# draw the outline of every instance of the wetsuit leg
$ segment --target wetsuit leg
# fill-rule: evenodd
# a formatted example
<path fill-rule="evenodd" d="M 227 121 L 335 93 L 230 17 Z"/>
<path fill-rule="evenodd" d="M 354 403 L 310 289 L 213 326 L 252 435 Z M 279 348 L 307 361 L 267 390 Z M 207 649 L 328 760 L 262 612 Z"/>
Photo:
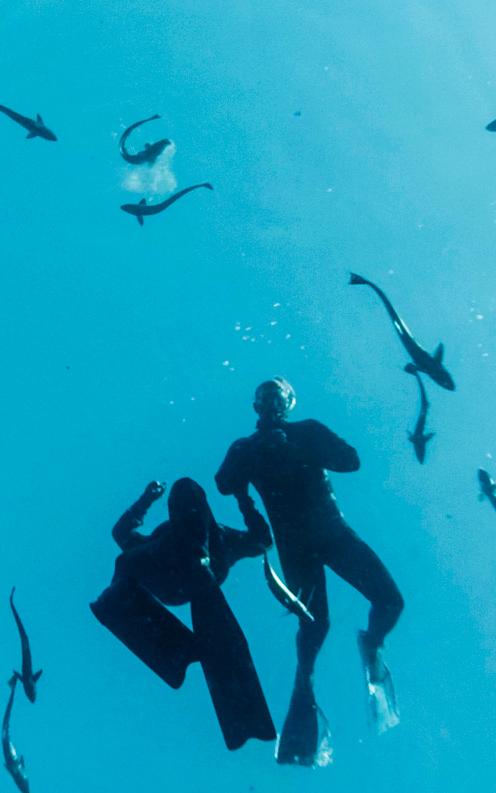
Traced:
<path fill-rule="evenodd" d="M 276 758 L 279 763 L 309 765 L 313 765 L 317 757 L 319 746 L 318 708 L 315 699 L 313 687 L 313 673 L 316 659 L 329 629 L 329 618 L 324 567 L 320 564 L 303 564 L 301 559 L 290 560 L 282 553 L 280 557 L 286 581 L 289 587 L 298 594 L 314 616 L 315 623 L 301 620 L 296 640 L 297 650 L 297 667 L 294 686 L 288 711 L 277 747 Z"/>
<path fill-rule="evenodd" d="M 329 541 L 323 560 L 333 571 L 350 584 L 369 600 L 371 604 L 367 634 L 367 639 L 372 647 L 381 647 L 386 635 L 390 632 L 396 623 L 404 606 L 403 598 L 391 575 L 377 555 L 351 528 L 347 527 L 342 535 Z"/>

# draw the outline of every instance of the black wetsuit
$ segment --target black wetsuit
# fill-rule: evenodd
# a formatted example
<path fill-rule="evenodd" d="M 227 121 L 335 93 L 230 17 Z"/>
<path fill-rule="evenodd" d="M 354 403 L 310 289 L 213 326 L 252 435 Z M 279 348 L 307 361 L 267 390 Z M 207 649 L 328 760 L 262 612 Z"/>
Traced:
<path fill-rule="evenodd" d="M 116 560 L 113 582 L 91 606 L 96 618 L 169 685 L 176 689 L 182 685 L 189 663 L 200 661 L 224 738 L 229 749 L 239 748 L 250 738 L 274 740 L 275 731 L 245 637 L 220 588 L 232 565 L 241 558 L 262 554 L 262 549 L 256 534 L 228 528 L 217 523 L 212 514 L 203 491 L 193 480 L 182 479 L 173 485 L 169 498 L 169 520 L 162 523 L 148 536 L 138 532 L 147 509 L 156 498 L 147 490 L 119 520 L 111 532 L 122 551 Z M 192 631 L 163 605 L 179 605 L 191 603 Z"/>
<path fill-rule="evenodd" d="M 124 552 L 116 558 L 114 580 L 130 578 L 139 582 L 164 603 L 170 605 L 180 605 L 191 601 L 205 580 L 213 578 L 218 586 L 224 583 L 232 566 L 242 558 L 259 556 L 262 551 L 256 537 L 248 532 L 230 528 L 211 520 L 199 521 L 189 525 L 168 520 L 156 527 L 148 536 L 137 531 L 148 505 L 142 504 L 139 499 L 118 521 L 112 532 L 114 538 Z"/>
<path fill-rule="evenodd" d="M 297 638 L 298 672 L 306 678 L 312 674 L 317 655 L 329 629 L 329 617 L 324 568 L 325 564 L 363 594 L 371 603 L 367 634 L 372 646 L 381 646 L 386 635 L 394 626 L 403 608 L 403 599 L 391 576 L 376 554 L 346 523 L 337 505 L 327 471 L 348 472 L 357 470 L 360 464 L 356 450 L 318 421 L 308 420 L 298 422 L 272 421 L 265 423 L 260 419 L 256 433 L 233 443 L 216 476 L 217 486 L 222 494 L 244 493 L 251 482 L 260 494 L 269 517 L 287 585 L 300 596 L 315 617 L 315 623 L 301 622 Z"/>

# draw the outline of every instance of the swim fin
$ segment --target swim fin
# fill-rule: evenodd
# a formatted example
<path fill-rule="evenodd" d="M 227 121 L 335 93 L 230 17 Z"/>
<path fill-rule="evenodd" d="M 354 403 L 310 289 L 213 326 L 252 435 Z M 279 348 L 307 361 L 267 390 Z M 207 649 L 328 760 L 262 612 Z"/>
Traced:
<path fill-rule="evenodd" d="M 241 747 L 248 739 L 253 738 L 266 741 L 275 740 L 276 732 L 251 656 L 246 639 L 222 592 L 216 583 L 204 588 L 191 602 L 191 609 L 193 629 L 200 648 L 200 660 L 211 697 L 227 748 L 233 750 Z"/>
<path fill-rule="evenodd" d="M 304 679 L 297 673 L 296 679 L 287 715 L 276 747 L 275 758 L 279 764 L 288 764 L 313 767 L 318 750 L 319 739 L 318 710 L 314 695 L 312 683 L 310 678 Z"/>
<path fill-rule="evenodd" d="M 367 635 L 366 631 L 360 631 L 358 635 L 358 645 L 364 671 L 367 689 L 369 711 L 376 732 L 380 735 L 399 724 L 400 718 L 392 677 L 389 669 L 381 658 L 380 651 L 372 662 L 371 653 L 366 639 Z"/>
<path fill-rule="evenodd" d="M 173 688 L 178 690 L 184 681 L 188 664 L 199 660 L 198 646 L 194 634 L 145 588 L 131 579 L 121 579 L 107 588 L 96 601 L 90 604 L 90 608 L 97 619 L 133 653 L 165 682 Z"/>

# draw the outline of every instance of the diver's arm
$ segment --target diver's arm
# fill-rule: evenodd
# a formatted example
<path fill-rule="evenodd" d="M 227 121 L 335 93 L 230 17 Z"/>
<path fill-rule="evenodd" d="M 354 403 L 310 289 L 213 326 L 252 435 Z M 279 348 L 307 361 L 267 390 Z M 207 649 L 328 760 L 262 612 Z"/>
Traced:
<path fill-rule="evenodd" d="M 228 451 L 224 460 L 215 476 L 215 479 L 219 492 L 224 495 L 231 495 L 242 490 L 247 488 L 249 477 L 245 450 L 247 441 L 246 439 L 241 439 L 232 444 Z"/>
<path fill-rule="evenodd" d="M 350 472 L 358 470 L 360 466 L 360 461 L 356 450 L 323 424 L 312 419 L 301 423 L 302 435 L 301 447 L 305 457 L 309 464 L 317 465 L 329 470 L 339 472 Z"/>
<path fill-rule="evenodd" d="M 264 546 L 250 532 L 236 529 L 219 524 L 219 529 L 222 534 L 222 545 L 226 560 L 227 566 L 231 567 L 237 562 L 244 558 L 253 558 L 262 555 L 264 551 Z"/>
<path fill-rule="evenodd" d="M 144 516 L 153 502 L 162 496 L 165 491 L 165 486 L 158 482 L 151 482 L 139 498 L 121 517 L 112 529 L 112 537 L 122 550 L 125 550 L 140 544 L 148 539 L 136 529 L 143 524 Z"/>

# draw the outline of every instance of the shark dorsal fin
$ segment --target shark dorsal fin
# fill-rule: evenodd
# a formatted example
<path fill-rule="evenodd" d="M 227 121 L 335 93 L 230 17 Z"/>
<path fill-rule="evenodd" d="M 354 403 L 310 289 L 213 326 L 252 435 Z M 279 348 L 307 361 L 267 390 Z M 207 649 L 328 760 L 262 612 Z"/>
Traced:
<path fill-rule="evenodd" d="M 139 205 L 142 206 L 146 205 L 146 198 L 144 198 L 139 201 Z"/>
<path fill-rule="evenodd" d="M 147 143 L 144 144 L 144 148 L 147 149 L 149 149 L 151 146 L 151 144 L 147 142 Z"/>
<path fill-rule="evenodd" d="M 42 124 L 44 124 L 43 120 L 40 114 L 38 114 L 37 113 L 36 118 L 37 123 Z"/>
<path fill-rule="evenodd" d="M 435 350 L 433 354 L 433 359 L 434 359 L 436 363 L 441 364 L 443 359 L 444 351 L 444 345 L 441 341 L 441 343 L 439 343 Z"/>

